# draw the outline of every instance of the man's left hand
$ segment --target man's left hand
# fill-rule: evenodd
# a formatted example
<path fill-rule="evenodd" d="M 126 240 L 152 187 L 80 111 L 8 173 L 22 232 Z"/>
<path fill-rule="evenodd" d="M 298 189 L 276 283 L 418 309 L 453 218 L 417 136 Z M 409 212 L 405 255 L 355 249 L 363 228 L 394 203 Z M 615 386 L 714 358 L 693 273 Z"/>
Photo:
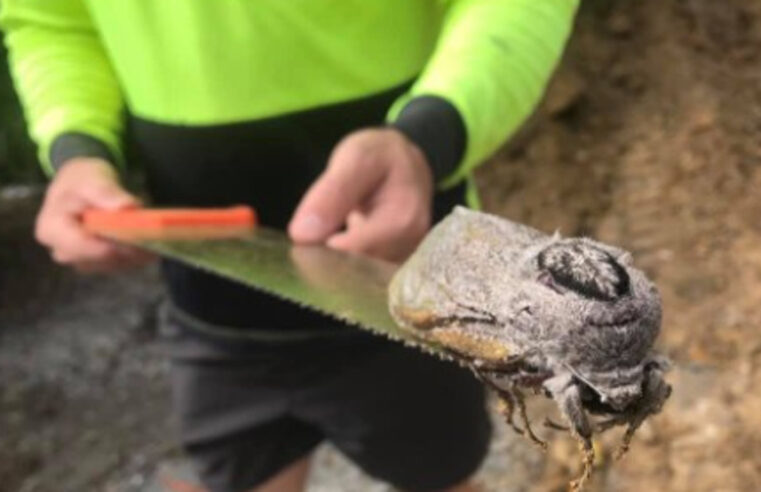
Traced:
<path fill-rule="evenodd" d="M 345 137 L 334 149 L 326 169 L 304 196 L 289 225 L 289 235 L 296 243 L 325 243 L 332 248 L 370 255 L 393 261 L 402 261 L 413 251 L 430 227 L 433 190 L 432 173 L 421 150 L 395 128 L 360 130 Z"/>

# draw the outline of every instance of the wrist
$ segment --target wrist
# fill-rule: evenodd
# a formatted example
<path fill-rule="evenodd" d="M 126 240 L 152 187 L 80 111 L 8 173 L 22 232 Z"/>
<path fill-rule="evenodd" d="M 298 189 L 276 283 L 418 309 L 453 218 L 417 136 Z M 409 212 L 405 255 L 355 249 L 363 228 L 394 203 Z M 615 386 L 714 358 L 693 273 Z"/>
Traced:
<path fill-rule="evenodd" d="M 431 168 L 428 158 L 424 150 L 417 141 L 413 140 L 409 135 L 394 125 L 392 125 L 383 130 L 384 131 L 389 132 L 402 141 L 406 151 L 410 153 L 411 160 L 417 163 L 421 163 L 426 168 L 430 170 Z"/>
<path fill-rule="evenodd" d="M 94 157 L 75 157 L 62 161 L 57 171 L 56 176 L 64 172 L 68 173 L 73 172 L 76 170 L 92 171 L 100 173 L 104 173 L 118 177 L 116 170 L 112 163 L 103 159 Z"/>
<path fill-rule="evenodd" d="M 64 165 L 68 165 L 74 162 L 87 161 L 98 162 L 113 168 L 115 160 L 113 155 L 106 144 L 96 138 L 86 134 L 72 132 L 63 134 L 56 138 L 50 148 L 50 161 L 53 168 L 57 173 Z"/>
<path fill-rule="evenodd" d="M 399 165 L 403 164 L 406 173 L 410 173 L 414 177 L 412 181 L 423 191 L 432 198 L 435 184 L 433 170 L 423 149 L 406 134 L 397 128 L 392 126 L 385 130 L 392 133 L 396 139 L 400 140 L 404 150 L 405 159 L 393 160 L 391 162 Z"/>
<path fill-rule="evenodd" d="M 435 96 L 421 96 L 413 99 L 403 108 L 391 126 L 399 131 L 422 152 L 432 173 L 434 182 L 437 184 L 455 172 L 465 152 L 466 140 L 466 131 L 464 123 L 459 113 L 453 105 L 445 99 Z"/>
<path fill-rule="evenodd" d="M 66 188 L 71 187 L 79 189 L 83 187 L 89 187 L 95 184 L 110 183 L 121 186 L 120 178 L 115 167 L 109 162 L 99 158 L 91 157 L 74 157 L 63 162 L 52 179 L 52 183 L 57 184 Z"/>

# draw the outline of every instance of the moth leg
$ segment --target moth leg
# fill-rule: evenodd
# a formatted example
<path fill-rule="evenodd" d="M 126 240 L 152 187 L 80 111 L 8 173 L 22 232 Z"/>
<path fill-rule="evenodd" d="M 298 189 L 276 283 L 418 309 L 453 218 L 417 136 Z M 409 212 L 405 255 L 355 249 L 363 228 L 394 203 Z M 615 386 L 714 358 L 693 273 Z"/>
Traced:
<path fill-rule="evenodd" d="M 648 416 L 657 413 L 671 393 L 671 386 L 666 383 L 662 377 L 662 370 L 656 369 L 649 372 L 645 387 L 645 392 L 643 396 L 644 401 L 641 406 L 634 414 L 629 416 L 629 424 L 622 439 L 622 441 L 614 456 L 616 459 L 620 459 L 628 450 L 631 441 L 636 431 Z"/>
<path fill-rule="evenodd" d="M 614 455 L 615 460 L 621 459 L 628 451 L 631 441 L 636 431 L 641 426 L 648 414 L 638 416 L 630 422 L 623 436 L 620 444 Z"/>
<path fill-rule="evenodd" d="M 503 388 L 499 386 L 481 372 L 480 368 L 472 364 L 471 364 L 470 368 L 478 380 L 482 382 L 486 386 L 497 394 L 501 406 L 498 410 L 505 420 L 508 425 L 519 435 L 524 435 L 524 431 L 516 425 L 513 419 L 515 407 L 515 398 L 511 391 Z"/>
<path fill-rule="evenodd" d="M 614 459 L 618 460 L 622 458 L 628 452 L 632 438 L 637 429 L 638 425 L 632 423 L 627 426 L 626 430 L 618 447 L 614 454 Z"/>
<path fill-rule="evenodd" d="M 581 475 L 570 483 L 571 492 L 580 492 L 583 488 L 590 477 L 592 472 L 595 459 L 595 454 L 591 440 L 581 439 L 579 440 L 583 456 L 583 469 Z"/>
<path fill-rule="evenodd" d="M 520 416 L 527 435 L 530 440 L 544 450 L 547 450 L 547 443 L 536 435 L 533 430 L 530 422 L 528 418 L 524 397 L 522 392 L 517 388 L 512 388 L 518 407 Z"/>
<path fill-rule="evenodd" d="M 514 396 L 511 392 L 502 390 L 498 394 L 500 406 L 498 408 L 499 413 L 505 420 L 508 425 L 519 435 L 524 436 L 524 430 L 517 426 L 514 420 L 514 414 L 516 405 Z"/>
<path fill-rule="evenodd" d="M 569 426 L 572 436 L 578 441 L 583 457 L 583 467 L 581 475 L 570 483 L 571 492 L 577 492 L 581 490 L 590 477 L 594 463 L 595 455 L 592 440 L 592 428 L 583 407 L 579 388 L 573 382 L 572 378 L 564 376 L 558 376 L 552 381 L 548 381 L 546 385 L 552 394 Z"/>
<path fill-rule="evenodd" d="M 516 433 L 528 438 L 532 442 L 537 445 L 543 450 L 547 450 L 547 443 L 536 435 L 533 430 L 528 416 L 523 394 L 515 385 L 510 384 L 509 388 L 503 388 L 487 377 L 484 374 L 480 367 L 472 364 L 471 369 L 479 380 L 483 382 L 489 388 L 496 392 L 503 406 L 500 411 L 506 421 Z M 524 429 L 520 429 L 514 422 L 513 417 L 516 405 L 518 409 Z M 515 360 L 520 362 L 520 357 Z"/>

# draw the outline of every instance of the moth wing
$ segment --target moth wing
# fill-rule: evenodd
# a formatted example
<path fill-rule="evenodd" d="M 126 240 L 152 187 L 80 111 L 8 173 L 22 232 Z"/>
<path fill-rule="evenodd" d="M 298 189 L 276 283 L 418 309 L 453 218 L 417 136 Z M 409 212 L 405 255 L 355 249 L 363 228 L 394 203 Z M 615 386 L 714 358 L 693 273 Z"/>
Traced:
<path fill-rule="evenodd" d="M 429 311 L 438 315 L 453 315 L 458 305 L 466 304 L 484 306 L 490 305 L 490 294 L 496 290 L 511 287 L 504 282 L 509 282 L 510 272 L 527 246 L 546 236 L 534 229 L 493 216 L 461 207 L 457 207 L 431 230 L 410 258 L 402 265 L 393 278 L 389 290 L 389 302 L 393 312 L 403 308 L 418 311 Z"/>
<path fill-rule="evenodd" d="M 491 359 L 502 359 L 514 351 L 503 341 L 486 335 L 493 326 L 479 327 L 479 309 L 486 311 L 499 300 L 504 291 L 511 288 L 510 271 L 520 254 L 527 246 L 546 236 L 533 229 L 494 216 L 458 207 L 432 229 L 413 255 L 402 265 L 393 278 L 389 288 L 389 306 L 392 315 L 401 327 L 474 358 Z"/>

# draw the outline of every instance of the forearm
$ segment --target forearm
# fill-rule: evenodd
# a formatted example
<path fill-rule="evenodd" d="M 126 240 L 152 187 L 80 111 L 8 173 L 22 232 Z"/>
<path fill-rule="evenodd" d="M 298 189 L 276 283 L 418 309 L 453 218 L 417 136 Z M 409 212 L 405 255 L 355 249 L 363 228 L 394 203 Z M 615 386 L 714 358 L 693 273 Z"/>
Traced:
<path fill-rule="evenodd" d="M 13 79 L 23 105 L 30 132 L 39 149 L 39 157 L 47 173 L 52 174 L 56 167 L 72 157 L 84 156 L 104 158 L 112 162 L 120 161 L 120 135 L 122 128 L 122 99 L 117 80 L 84 6 L 77 0 L 3 0 L 0 16 L 0 25 L 4 29 Z"/>
<path fill-rule="evenodd" d="M 530 114 L 542 96 L 547 83 L 560 57 L 569 35 L 578 0 L 455 0 L 447 13 L 437 47 L 425 69 L 409 93 L 399 100 L 390 111 L 389 118 L 425 150 L 440 185 L 449 186 L 459 181 L 503 143 Z M 419 102 L 426 98 L 436 102 L 425 107 Z"/>

